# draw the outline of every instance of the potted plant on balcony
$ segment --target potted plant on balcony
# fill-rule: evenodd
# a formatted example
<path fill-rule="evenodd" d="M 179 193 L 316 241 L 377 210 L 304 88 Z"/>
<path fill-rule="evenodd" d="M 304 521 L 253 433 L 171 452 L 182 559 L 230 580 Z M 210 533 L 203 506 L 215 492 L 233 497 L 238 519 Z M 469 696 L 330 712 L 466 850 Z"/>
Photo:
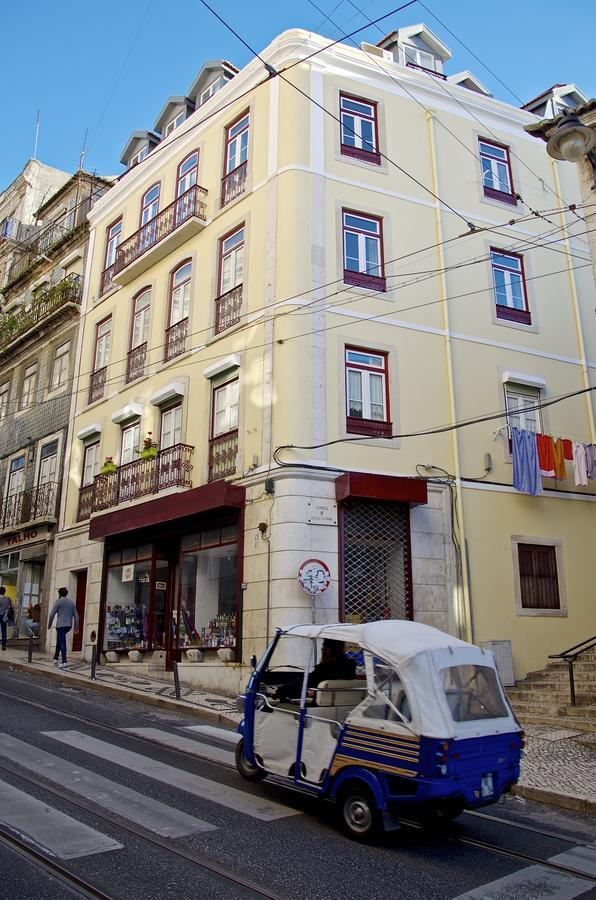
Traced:
<path fill-rule="evenodd" d="M 107 456 L 105 460 L 100 469 L 100 474 L 111 474 L 117 472 L 117 465 L 113 460 L 113 456 Z"/>
<path fill-rule="evenodd" d="M 156 457 L 158 452 L 158 446 L 153 440 L 151 431 L 149 431 L 143 441 L 143 444 L 139 452 L 140 459 L 151 459 Z"/>

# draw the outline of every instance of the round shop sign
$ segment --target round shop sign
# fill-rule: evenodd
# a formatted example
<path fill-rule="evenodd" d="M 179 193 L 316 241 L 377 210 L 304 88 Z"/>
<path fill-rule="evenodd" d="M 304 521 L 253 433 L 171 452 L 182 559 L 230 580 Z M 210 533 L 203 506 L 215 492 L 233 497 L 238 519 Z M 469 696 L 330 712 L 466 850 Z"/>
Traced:
<path fill-rule="evenodd" d="M 309 559 L 302 563 L 298 571 L 297 579 L 302 589 L 311 596 L 324 592 L 329 586 L 331 582 L 331 576 L 330 571 L 326 564 L 322 561 L 317 559 Z"/>

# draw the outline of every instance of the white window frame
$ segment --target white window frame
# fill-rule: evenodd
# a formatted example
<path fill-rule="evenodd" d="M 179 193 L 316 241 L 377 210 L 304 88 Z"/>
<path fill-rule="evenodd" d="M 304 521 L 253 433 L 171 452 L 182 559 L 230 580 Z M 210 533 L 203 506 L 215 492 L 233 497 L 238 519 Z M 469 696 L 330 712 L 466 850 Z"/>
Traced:
<path fill-rule="evenodd" d="M 177 268 L 172 274 L 168 318 L 168 328 L 188 318 L 190 307 L 190 298 L 192 274 L 192 261 L 188 260 Z M 173 314 L 175 305 L 179 300 L 181 297 L 180 307 L 183 314 L 175 318 Z M 189 273 L 177 283 L 176 280 L 179 274 L 189 266 Z"/>
<path fill-rule="evenodd" d="M 481 138 L 479 138 L 479 155 L 481 163 L 482 182 L 484 187 L 490 190 L 513 196 L 513 191 L 512 176 L 510 167 L 509 150 L 505 147 Z M 504 167 L 506 175 L 506 188 L 501 187 L 502 182 L 499 172 L 499 163 Z M 490 176 L 493 184 L 488 184 L 485 179 Z M 484 163 L 488 163 L 489 171 L 485 171 Z"/>
<path fill-rule="evenodd" d="M 93 483 L 95 476 L 99 473 L 100 457 L 99 453 L 100 447 L 100 441 L 95 441 L 84 445 L 83 456 L 82 477 L 81 486 L 84 487 Z"/>
<path fill-rule="evenodd" d="M 133 301 L 131 329 L 130 336 L 130 351 L 138 347 L 147 342 L 149 328 L 151 301 L 151 289 L 147 288 L 135 297 Z"/>
<path fill-rule="evenodd" d="M 120 464 L 121 466 L 131 462 L 138 458 L 138 453 L 140 441 L 140 420 L 127 425 L 121 429 L 120 456 Z"/>
<path fill-rule="evenodd" d="M 226 129 L 226 148 L 225 175 L 228 175 L 246 162 L 248 158 L 250 143 L 250 111 L 248 111 Z"/>
<path fill-rule="evenodd" d="M 437 59 L 430 50 L 423 50 L 411 44 L 404 44 L 404 57 L 406 65 L 409 62 L 420 67 L 434 72 L 438 71 L 436 63 Z M 410 58 L 411 55 L 415 58 Z"/>
<path fill-rule="evenodd" d="M 170 134 L 185 121 L 185 111 L 183 110 L 167 123 L 164 129 L 164 138 Z"/>
<path fill-rule="evenodd" d="M 26 409 L 33 405 L 35 394 L 37 375 L 37 361 L 27 366 L 24 370 L 23 378 L 21 386 L 20 409 Z"/>
<path fill-rule="evenodd" d="M 357 149 L 363 152 L 372 154 L 378 152 L 377 143 L 378 126 L 377 105 L 370 101 L 366 101 L 340 92 L 341 145 Z M 362 122 L 372 122 L 372 147 L 365 146 L 365 139 L 362 134 Z M 344 104 L 356 104 L 364 108 L 368 107 L 371 112 L 367 113 L 347 108 Z M 353 126 L 344 125 L 344 116 L 352 118 L 354 122 Z M 354 140 L 354 145 L 344 139 L 346 135 L 345 128 L 347 132 L 347 136 Z"/>
<path fill-rule="evenodd" d="M 35 482 L 37 487 L 47 483 L 58 483 L 58 464 L 60 453 L 60 437 L 56 435 L 46 437 L 43 441 L 38 443 L 37 462 L 37 468 Z M 43 459 L 42 458 L 43 448 L 53 445 L 54 443 L 56 447 L 56 453 Z M 47 477 L 48 473 L 44 469 L 44 463 L 49 459 L 54 459 L 53 471 L 51 470 L 52 477 Z"/>
<path fill-rule="evenodd" d="M 68 340 L 56 348 L 52 365 L 52 372 L 50 388 L 51 391 L 57 390 L 62 387 L 67 383 L 70 366 L 70 348 L 71 342 Z"/>
<path fill-rule="evenodd" d="M 122 217 L 119 220 L 109 227 L 107 234 L 105 260 L 104 270 L 113 265 L 116 259 L 116 252 L 122 236 Z"/>
<path fill-rule="evenodd" d="M 243 283 L 244 265 L 245 228 L 244 224 L 221 241 L 220 248 L 219 285 L 219 297 Z"/>
<path fill-rule="evenodd" d="M 536 433 L 543 433 L 542 410 L 538 409 L 527 414 L 526 409 L 536 406 L 542 401 L 543 395 L 540 388 L 511 382 L 507 382 L 504 386 L 505 398 L 505 404 L 507 412 L 507 422 L 510 436 L 512 427 Z"/>
<path fill-rule="evenodd" d="M 238 429 L 239 389 L 239 377 L 237 376 L 222 384 L 213 385 L 212 392 L 212 419 L 211 436 L 214 438 Z M 218 416 L 221 412 L 224 416 L 220 418 L 221 425 L 218 425 Z M 224 401 L 220 403 L 220 398 Z"/>
<path fill-rule="evenodd" d="M 139 163 L 145 159 L 149 154 L 149 146 L 147 142 L 130 160 L 129 164 L 129 168 L 131 168 Z"/>
<path fill-rule="evenodd" d="M 6 475 L 5 490 L 5 499 L 16 495 L 24 491 L 26 467 L 27 469 L 26 452 L 22 451 L 14 455 L 9 461 Z M 21 460 L 23 461 L 23 465 L 18 468 L 13 469 L 14 464 Z M 14 482 L 13 482 L 12 475 L 18 475 Z M 13 490 L 13 483 L 17 488 Z"/>
<path fill-rule="evenodd" d="M 157 216 L 159 212 L 159 208 L 161 188 L 161 184 L 158 182 L 150 187 L 145 193 L 142 198 L 141 205 L 141 213 L 140 226 L 141 228 L 154 220 Z M 155 196 L 148 201 L 148 197 L 155 191 Z"/>
<path fill-rule="evenodd" d="M 161 450 L 167 449 L 181 443 L 182 425 L 182 404 L 179 403 L 161 410 L 160 433 L 160 440 L 159 445 Z"/>
<path fill-rule="evenodd" d="M 178 168 L 177 177 L 177 187 L 176 196 L 180 197 L 198 183 L 199 150 L 195 150 L 184 159 Z M 194 163 L 185 170 L 185 166 L 193 160 L 195 158 Z"/>
<path fill-rule="evenodd" d="M 355 347 L 345 347 L 346 417 L 373 422 L 389 422 L 388 413 L 387 387 L 388 383 L 388 359 L 386 354 Z M 350 408 L 350 373 L 356 373 L 360 376 L 361 398 L 358 402 L 362 403 L 362 416 L 354 415 Z M 382 417 L 373 417 L 372 412 L 373 403 L 372 400 L 371 377 L 381 377 L 382 393 Z M 358 361 L 358 357 L 369 357 L 369 362 Z"/>
<path fill-rule="evenodd" d="M 199 105 L 204 104 L 208 100 L 219 90 L 225 85 L 229 79 L 226 79 L 223 74 L 215 79 L 206 89 L 201 92 L 199 100 Z"/>

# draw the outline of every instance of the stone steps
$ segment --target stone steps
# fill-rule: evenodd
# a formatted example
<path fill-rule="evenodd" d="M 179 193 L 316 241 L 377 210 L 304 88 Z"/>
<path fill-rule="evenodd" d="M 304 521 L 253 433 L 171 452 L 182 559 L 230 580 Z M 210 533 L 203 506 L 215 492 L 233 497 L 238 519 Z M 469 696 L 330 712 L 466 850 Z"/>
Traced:
<path fill-rule="evenodd" d="M 573 730 L 584 733 L 591 733 L 596 734 L 596 720 L 576 718 L 571 716 L 558 716 L 527 714 L 518 716 L 521 723 L 522 727 L 530 725 L 549 725 L 555 728 Z"/>

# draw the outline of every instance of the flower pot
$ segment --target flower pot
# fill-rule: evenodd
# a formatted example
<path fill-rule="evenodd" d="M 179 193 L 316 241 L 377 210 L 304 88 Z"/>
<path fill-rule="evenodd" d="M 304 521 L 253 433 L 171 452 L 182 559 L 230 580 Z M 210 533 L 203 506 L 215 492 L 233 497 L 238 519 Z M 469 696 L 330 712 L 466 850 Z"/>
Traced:
<path fill-rule="evenodd" d="M 158 451 L 158 447 L 149 447 L 141 449 L 139 455 L 141 459 L 149 459 L 156 458 Z"/>
<path fill-rule="evenodd" d="M 105 462 L 100 469 L 100 473 L 102 475 L 115 473 L 117 470 L 117 466 L 113 463 L 109 464 Z"/>

